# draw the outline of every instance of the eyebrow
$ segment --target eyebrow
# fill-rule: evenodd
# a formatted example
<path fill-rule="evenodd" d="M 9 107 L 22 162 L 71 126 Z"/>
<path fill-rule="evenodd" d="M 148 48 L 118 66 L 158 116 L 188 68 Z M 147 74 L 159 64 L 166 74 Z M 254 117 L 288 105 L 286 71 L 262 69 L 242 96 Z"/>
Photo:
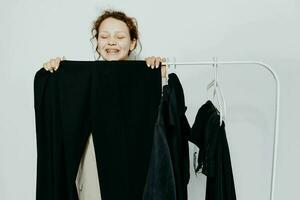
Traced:
<path fill-rule="evenodd" d="M 117 35 L 119 33 L 129 34 L 127 32 L 121 31 L 116 31 Z M 110 33 L 107 31 L 101 31 L 98 33 Z"/>

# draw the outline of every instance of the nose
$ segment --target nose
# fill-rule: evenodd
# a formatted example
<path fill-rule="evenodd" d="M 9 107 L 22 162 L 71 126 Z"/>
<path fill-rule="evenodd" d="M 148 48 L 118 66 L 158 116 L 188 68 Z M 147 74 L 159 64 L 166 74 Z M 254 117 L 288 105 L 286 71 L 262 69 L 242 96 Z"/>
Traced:
<path fill-rule="evenodd" d="M 113 39 L 109 39 L 108 41 L 108 45 L 116 45 L 116 41 Z"/>

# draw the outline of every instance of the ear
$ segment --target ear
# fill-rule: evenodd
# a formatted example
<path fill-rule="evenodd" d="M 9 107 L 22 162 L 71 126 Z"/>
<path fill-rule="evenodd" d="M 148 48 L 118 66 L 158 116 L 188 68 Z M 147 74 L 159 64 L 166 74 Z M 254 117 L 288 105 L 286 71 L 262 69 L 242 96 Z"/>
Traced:
<path fill-rule="evenodd" d="M 130 47 L 130 51 L 133 51 L 136 47 L 137 43 L 136 39 L 133 39 L 131 42 Z"/>

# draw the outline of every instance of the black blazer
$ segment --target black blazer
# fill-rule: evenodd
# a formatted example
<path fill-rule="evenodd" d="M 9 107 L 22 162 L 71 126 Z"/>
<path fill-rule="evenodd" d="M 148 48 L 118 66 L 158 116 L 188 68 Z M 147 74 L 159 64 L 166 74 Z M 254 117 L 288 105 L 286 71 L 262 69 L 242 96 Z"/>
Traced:
<path fill-rule="evenodd" d="M 169 74 L 168 85 L 164 86 L 163 91 L 163 96 L 159 105 L 158 116 L 155 125 L 153 140 L 153 144 L 150 163 L 144 193 L 143 200 L 187 200 L 188 196 L 187 191 L 187 186 L 190 177 L 189 170 L 189 159 L 188 136 L 190 131 L 190 127 L 185 116 L 186 107 L 185 104 L 183 90 L 178 78 L 175 74 Z"/>
<path fill-rule="evenodd" d="M 199 148 L 198 161 L 198 167 L 196 168 L 196 172 L 200 171 L 207 176 L 206 193 L 206 200 L 236 200 L 236 196 L 235 191 L 233 175 L 228 144 L 225 131 L 225 127 L 224 120 L 220 127 L 220 120 L 219 111 L 216 109 L 211 101 L 207 101 L 198 111 L 189 137 L 189 141 L 193 142 Z"/>

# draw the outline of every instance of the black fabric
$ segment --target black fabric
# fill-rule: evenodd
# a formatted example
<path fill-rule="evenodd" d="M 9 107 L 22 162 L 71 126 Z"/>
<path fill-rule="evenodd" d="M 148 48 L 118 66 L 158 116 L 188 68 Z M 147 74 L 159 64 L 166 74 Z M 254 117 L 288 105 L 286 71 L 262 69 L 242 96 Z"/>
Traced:
<path fill-rule="evenodd" d="M 81 157 L 89 135 L 92 131 L 93 136 L 102 200 L 138 200 L 142 199 L 149 163 L 153 138 L 154 127 L 161 96 L 161 76 L 160 69 L 151 69 L 147 67 L 145 61 L 62 61 L 57 72 L 51 73 L 42 68 L 34 76 L 34 102 L 36 122 L 37 156 L 37 171 L 36 200 L 74 200 L 78 199 L 75 181 Z"/>
<path fill-rule="evenodd" d="M 178 78 L 175 74 L 169 74 L 168 85 L 163 87 L 163 96 L 160 103 L 158 117 L 155 126 L 153 140 L 153 146 L 147 179 L 144 192 L 143 200 L 187 200 L 188 197 L 187 192 L 187 186 L 190 177 L 189 170 L 189 160 L 188 137 L 190 131 L 190 127 L 185 115 L 186 108 L 184 98 L 183 90 Z"/>
<path fill-rule="evenodd" d="M 198 111 L 189 137 L 189 141 L 193 143 L 199 148 L 198 161 L 198 166 L 196 172 L 200 171 L 207 176 L 206 193 L 206 200 L 236 200 L 236 196 L 235 191 L 233 175 L 229 149 L 225 131 L 225 125 L 223 120 L 221 127 L 220 124 L 220 118 L 218 110 L 216 109 L 211 101 L 207 101 Z"/>

